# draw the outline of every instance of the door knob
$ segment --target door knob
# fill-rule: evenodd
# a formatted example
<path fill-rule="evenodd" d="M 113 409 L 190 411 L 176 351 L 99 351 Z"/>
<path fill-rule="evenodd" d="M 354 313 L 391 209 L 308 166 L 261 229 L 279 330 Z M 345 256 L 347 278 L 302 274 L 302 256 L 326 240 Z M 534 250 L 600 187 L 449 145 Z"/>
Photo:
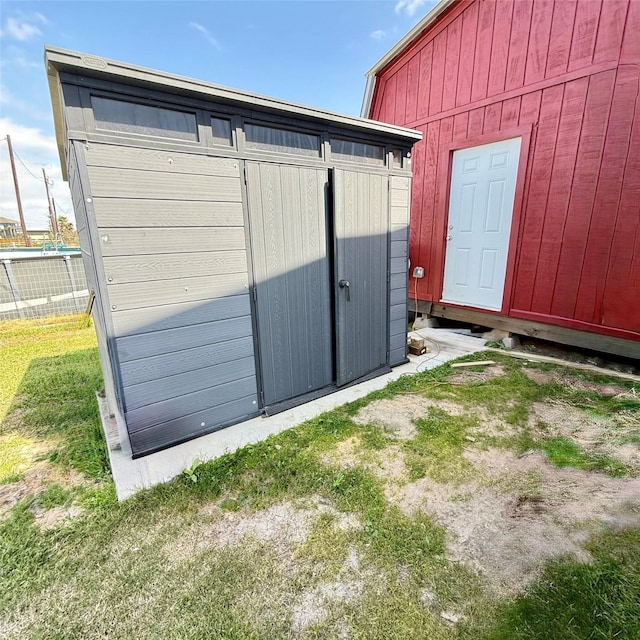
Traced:
<path fill-rule="evenodd" d="M 448 241 L 452 240 L 452 236 L 450 235 L 449 234 L 446 238 L 447 242 Z"/>
<path fill-rule="evenodd" d="M 347 301 L 350 301 L 350 284 L 349 280 L 341 279 L 338 284 L 338 286 L 342 289 L 346 289 L 346 297 Z"/>

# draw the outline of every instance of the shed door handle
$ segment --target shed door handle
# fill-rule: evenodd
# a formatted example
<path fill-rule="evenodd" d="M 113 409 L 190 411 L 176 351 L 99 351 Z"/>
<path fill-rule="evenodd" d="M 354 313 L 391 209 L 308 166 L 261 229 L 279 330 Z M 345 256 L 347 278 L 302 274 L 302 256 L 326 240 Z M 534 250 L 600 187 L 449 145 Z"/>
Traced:
<path fill-rule="evenodd" d="M 346 297 L 347 301 L 350 301 L 350 284 L 349 280 L 341 279 L 338 284 L 340 288 L 345 289 L 346 289 Z"/>

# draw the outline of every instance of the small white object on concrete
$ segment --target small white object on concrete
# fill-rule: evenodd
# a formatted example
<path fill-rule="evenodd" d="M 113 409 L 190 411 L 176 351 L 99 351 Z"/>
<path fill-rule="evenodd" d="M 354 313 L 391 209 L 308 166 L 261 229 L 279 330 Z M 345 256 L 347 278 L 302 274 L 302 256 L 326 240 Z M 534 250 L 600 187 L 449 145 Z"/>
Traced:
<path fill-rule="evenodd" d="M 514 335 L 510 335 L 502 339 L 502 343 L 506 349 L 514 349 L 520 346 L 520 341 L 518 337 Z"/>
<path fill-rule="evenodd" d="M 482 338 L 486 340 L 486 341 L 490 341 L 499 342 L 506 338 L 508 338 L 511 334 L 507 331 L 499 329 L 494 328 L 489 331 L 482 334 Z"/>
<path fill-rule="evenodd" d="M 425 315 L 424 316 L 419 314 L 416 318 L 413 324 L 413 329 L 434 328 L 438 328 L 439 324 L 437 318 L 432 317 Z"/>

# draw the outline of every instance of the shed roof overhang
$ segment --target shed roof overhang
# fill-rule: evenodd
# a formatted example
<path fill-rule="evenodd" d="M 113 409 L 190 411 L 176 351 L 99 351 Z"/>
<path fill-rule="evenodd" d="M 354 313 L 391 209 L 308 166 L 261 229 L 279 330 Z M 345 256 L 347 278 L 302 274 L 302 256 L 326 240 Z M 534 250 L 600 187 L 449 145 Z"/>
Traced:
<path fill-rule="evenodd" d="M 427 14 L 424 18 L 417 23 L 404 37 L 381 58 L 366 74 L 366 83 L 361 112 L 362 117 L 367 118 L 370 113 L 377 74 L 409 46 L 428 28 L 433 24 L 438 17 L 458 0 L 440 0 Z"/>
<path fill-rule="evenodd" d="M 331 124 L 398 139 L 410 143 L 420 140 L 423 136 L 419 131 L 353 116 L 340 114 L 226 87 L 92 55 L 46 46 L 45 51 L 45 61 L 52 104 L 57 145 L 64 179 L 67 180 L 65 156 L 66 132 L 60 72 L 74 73 L 82 76 L 106 79 L 124 84 L 147 87 L 154 90 L 246 107 L 276 114 L 292 116 L 304 120 Z"/>

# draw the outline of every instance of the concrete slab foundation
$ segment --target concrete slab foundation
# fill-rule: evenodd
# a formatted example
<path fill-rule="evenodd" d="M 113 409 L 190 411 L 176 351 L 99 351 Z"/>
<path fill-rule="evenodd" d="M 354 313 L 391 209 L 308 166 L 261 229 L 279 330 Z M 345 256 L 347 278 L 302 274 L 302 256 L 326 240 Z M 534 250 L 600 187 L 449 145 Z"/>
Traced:
<path fill-rule="evenodd" d="M 255 418 L 153 454 L 133 460 L 126 450 L 109 448 L 109 456 L 118 499 L 123 500 L 141 490 L 171 480 L 192 464 L 197 459 L 204 462 L 234 451 L 249 444 L 254 444 L 345 403 L 358 399 L 396 379 L 403 375 L 434 368 L 448 361 L 467 354 L 483 350 L 486 340 L 438 328 L 425 328 L 414 332 L 426 339 L 430 352 L 421 356 L 410 356 L 410 362 L 394 368 L 392 372 L 336 392 L 267 418 Z M 104 430 L 112 437 L 114 427 L 108 420 L 107 412 L 101 411 Z"/>

